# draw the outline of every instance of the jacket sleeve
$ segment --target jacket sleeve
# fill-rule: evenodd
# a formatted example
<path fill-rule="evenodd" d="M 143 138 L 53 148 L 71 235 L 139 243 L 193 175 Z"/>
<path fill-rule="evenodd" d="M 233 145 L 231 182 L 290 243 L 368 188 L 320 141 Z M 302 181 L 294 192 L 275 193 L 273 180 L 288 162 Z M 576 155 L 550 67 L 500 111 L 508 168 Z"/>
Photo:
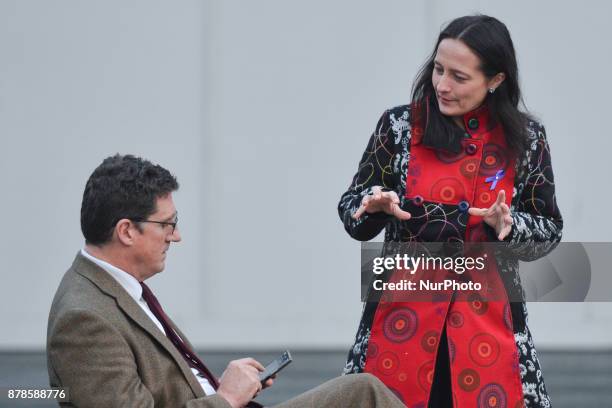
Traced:
<path fill-rule="evenodd" d="M 395 190 L 392 178 L 393 138 L 390 126 L 389 111 L 385 111 L 379 120 L 364 152 L 355 175 L 347 191 L 342 194 L 338 207 L 338 212 L 346 230 L 350 236 L 360 241 L 367 241 L 377 236 L 387 223 L 391 216 L 383 212 L 375 213 L 364 213 L 358 221 L 351 217 L 360 206 L 364 196 L 371 194 L 373 185 Z"/>
<path fill-rule="evenodd" d="M 54 371 L 61 384 L 51 384 L 51 386 L 67 386 L 70 402 L 69 406 L 84 407 L 154 407 L 154 397 L 141 381 L 135 359 L 128 344 L 110 322 L 93 312 L 84 310 L 70 310 L 59 318 L 53 328 L 47 346 L 49 368 Z M 187 401 L 186 408 L 231 408 L 228 402 L 217 395 Z"/>
<path fill-rule="evenodd" d="M 550 149 L 547 141 L 544 126 L 537 124 L 534 129 L 536 136 L 531 142 L 531 155 L 529 161 L 528 172 L 523 190 L 515 209 L 512 214 L 513 222 L 512 230 L 507 240 L 509 249 L 514 256 L 523 261 L 530 261 L 535 260 L 546 255 L 554 249 L 560 241 L 562 236 L 563 220 L 556 201 L 554 179 L 551 161 Z"/>

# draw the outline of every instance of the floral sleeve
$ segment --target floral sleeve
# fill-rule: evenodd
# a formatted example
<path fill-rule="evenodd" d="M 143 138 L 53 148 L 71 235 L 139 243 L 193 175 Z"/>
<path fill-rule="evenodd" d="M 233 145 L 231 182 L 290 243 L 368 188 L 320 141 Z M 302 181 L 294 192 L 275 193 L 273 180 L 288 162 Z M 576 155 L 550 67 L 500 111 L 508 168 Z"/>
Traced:
<path fill-rule="evenodd" d="M 529 129 L 532 137 L 527 167 L 528 171 L 523 189 L 512 214 L 513 222 L 512 230 L 508 242 L 508 248 L 520 259 L 524 261 L 534 260 L 544 256 L 554 249 L 561 239 L 563 224 L 562 217 L 556 201 L 554 180 L 549 146 L 547 141 L 544 127 L 538 123 Z"/>
<path fill-rule="evenodd" d="M 339 215 L 344 224 L 345 230 L 354 238 L 361 241 L 367 241 L 378 235 L 388 222 L 391 216 L 383 212 L 370 214 L 365 212 L 357 221 L 351 217 L 359 207 L 364 196 L 372 193 L 372 187 L 377 186 L 394 189 L 392 174 L 392 160 L 394 152 L 393 136 L 390 128 L 389 111 L 385 111 L 379 120 L 366 148 L 355 175 L 348 189 L 341 197 L 338 207 Z"/>

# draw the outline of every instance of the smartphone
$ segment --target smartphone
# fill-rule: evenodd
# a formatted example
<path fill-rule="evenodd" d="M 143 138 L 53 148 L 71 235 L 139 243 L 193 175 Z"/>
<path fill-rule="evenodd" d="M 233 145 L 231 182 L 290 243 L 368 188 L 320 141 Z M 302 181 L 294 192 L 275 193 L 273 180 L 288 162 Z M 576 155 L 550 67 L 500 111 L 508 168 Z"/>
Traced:
<path fill-rule="evenodd" d="M 282 355 L 270 363 L 265 367 L 264 371 L 259 374 L 259 377 L 262 383 L 262 384 L 285 367 L 292 362 L 292 358 L 290 353 L 287 349 Z"/>

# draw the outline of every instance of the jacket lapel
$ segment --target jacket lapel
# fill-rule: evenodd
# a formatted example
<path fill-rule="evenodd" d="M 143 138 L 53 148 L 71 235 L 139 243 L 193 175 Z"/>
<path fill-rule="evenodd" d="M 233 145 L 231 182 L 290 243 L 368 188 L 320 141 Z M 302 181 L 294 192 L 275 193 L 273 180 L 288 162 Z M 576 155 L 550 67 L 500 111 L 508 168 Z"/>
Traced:
<path fill-rule="evenodd" d="M 75 271 L 95 284 L 104 293 L 115 298 L 118 306 L 132 321 L 143 329 L 169 353 L 178 365 L 196 397 L 204 397 L 205 395 L 201 386 L 185 360 L 178 350 L 172 343 L 159 329 L 143 310 L 116 280 L 100 267 L 78 253 L 74 262 L 73 267 Z M 181 338 L 185 339 L 182 333 Z M 175 328 L 174 322 L 171 322 Z"/>

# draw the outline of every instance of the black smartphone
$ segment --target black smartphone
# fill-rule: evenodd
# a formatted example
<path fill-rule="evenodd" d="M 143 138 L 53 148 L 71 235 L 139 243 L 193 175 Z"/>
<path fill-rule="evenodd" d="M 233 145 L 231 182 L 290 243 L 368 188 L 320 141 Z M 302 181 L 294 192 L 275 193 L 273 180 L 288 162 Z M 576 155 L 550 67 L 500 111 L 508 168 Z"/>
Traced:
<path fill-rule="evenodd" d="M 262 384 L 285 367 L 292 362 L 292 358 L 290 353 L 287 349 L 282 355 L 270 363 L 265 367 L 264 371 L 259 374 L 259 377 L 262 383 Z"/>

